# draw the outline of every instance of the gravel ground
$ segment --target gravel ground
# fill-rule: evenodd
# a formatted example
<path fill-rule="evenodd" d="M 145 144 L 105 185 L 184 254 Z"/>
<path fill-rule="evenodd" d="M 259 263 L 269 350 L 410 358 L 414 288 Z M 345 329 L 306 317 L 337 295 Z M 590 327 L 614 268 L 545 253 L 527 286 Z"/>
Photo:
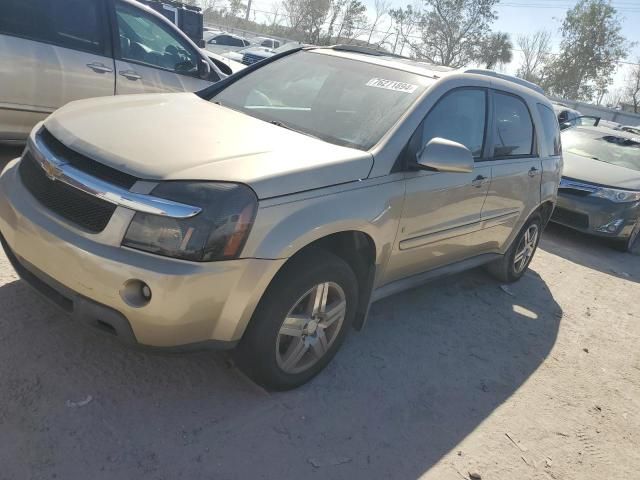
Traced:
<path fill-rule="evenodd" d="M 373 306 L 367 329 L 349 336 L 333 363 L 311 383 L 293 392 L 270 394 L 258 388 L 231 366 L 224 354 L 159 355 L 131 350 L 109 337 L 78 326 L 19 281 L 3 255 L 0 260 L 0 479 L 236 479 L 240 478 L 459 479 L 476 472 L 484 479 L 637 479 L 640 451 L 639 257 L 615 252 L 600 242 L 556 226 L 549 227 L 530 270 L 520 282 L 504 290 L 480 269 L 388 298 Z"/>

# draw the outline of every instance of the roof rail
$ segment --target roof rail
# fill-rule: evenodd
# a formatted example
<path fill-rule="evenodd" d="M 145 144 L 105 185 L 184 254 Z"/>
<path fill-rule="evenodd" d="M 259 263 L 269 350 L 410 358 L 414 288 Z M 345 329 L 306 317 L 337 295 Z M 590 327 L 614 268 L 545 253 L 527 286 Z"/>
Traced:
<path fill-rule="evenodd" d="M 489 76 L 512 82 L 525 87 L 533 90 L 541 94 L 545 94 L 544 90 L 538 85 L 534 83 L 512 75 L 504 74 L 496 72 L 492 70 L 482 69 L 465 69 L 464 73 L 476 74 Z"/>
<path fill-rule="evenodd" d="M 409 59 L 406 57 L 386 51 L 368 47 L 354 45 L 344 44 L 338 44 L 328 47 L 334 50 L 365 54 L 369 55 L 378 56 L 382 56 L 398 58 Z"/>

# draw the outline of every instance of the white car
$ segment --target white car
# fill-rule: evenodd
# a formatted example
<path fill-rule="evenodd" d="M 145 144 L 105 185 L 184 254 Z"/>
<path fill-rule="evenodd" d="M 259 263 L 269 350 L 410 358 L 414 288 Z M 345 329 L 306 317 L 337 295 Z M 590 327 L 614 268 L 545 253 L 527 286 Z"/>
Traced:
<path fill-rule="evenodd" d="M 251 46 L 242 50 L 226 52 L 222 54 L 222 56 L 237 62 L 243 63 L 245 53 L 264 52 L 265 58 L 273 55 L 273 50 L 267 48 L 255 46 Z"/>
<path fill-rule="evenodd" d="M 211 52 L 220 54 L 225 52 L 241 50 L 251 45 L 251 42 L 245 38 L 235 35 L 227 33 L 222 33 L 212 37 L 206 41 L 205 48 Z"/>
<path fill-rule="evenodd" d="M 266 37 L 258 37 L 254 39 L 253 38 L 253 43 L 258 45 L 267 49 L 273 50 L 281 46 L 281 41 Z"/>
<path fill-rule="evenodd" d="M 203 39 L 205 42 L 209 40 L 213 37 L 223 33 L 221 30 L 215 29 L 208 27 L 203 27 Z"/>
<path fill-rule="evenodd" d="M 216 65 L 220 71 L 227 75 L 230 75 L 247 67 L 244 64 L 228 57 L 224 55 L 220 55 L 209 51 L 205 49 L 201 49 L 202 53 L 207 56 L 212 63 Z"/>

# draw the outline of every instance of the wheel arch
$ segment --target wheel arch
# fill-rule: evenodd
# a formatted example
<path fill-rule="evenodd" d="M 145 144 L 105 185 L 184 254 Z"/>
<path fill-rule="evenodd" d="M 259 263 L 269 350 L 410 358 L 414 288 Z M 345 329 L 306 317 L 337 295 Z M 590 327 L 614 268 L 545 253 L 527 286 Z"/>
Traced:
<path fill-rule="evenodd" d="M 314 249 L 321 249 L 333 254 L 345 261 L 353 271 L 358 281 L 358 303 L 353 326 L 358 330 L 362 329 L 366 321 L 376 274 L 376 262 L 379 252 L 374 239 L 370 234 L 361 230 L 351 229 L 337 231 L 312 240 L 301 246 L 294 252 L 280 268 L 269 284 L 272 285 L 285 268 L 302 255 L 310 254 Z M 268 286 L 262 296 L 264 297 L 269 290 Z"/>

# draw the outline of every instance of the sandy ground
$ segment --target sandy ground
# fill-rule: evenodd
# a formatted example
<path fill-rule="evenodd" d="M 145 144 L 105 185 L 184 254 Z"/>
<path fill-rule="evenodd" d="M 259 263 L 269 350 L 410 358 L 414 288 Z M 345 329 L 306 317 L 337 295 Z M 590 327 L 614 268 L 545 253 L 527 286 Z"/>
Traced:
<path fill-rule="evenodd" d="M 546 232 L 529 274 L 506 291 L 479 269 L 385 299 L 374 306 L 366 330 L 350 335 L 331 366 L 310 384 L 289 393 L 269 394 L 246 380 L 221 354 L 159 355 L 130 350 L 111 338 L 76 325 L 17 279 L 5 257 L 0 255 L 0 479 L 289 479 L 312 478 L 351 479 L 462 479 L 476 472 L 484 479 L 640 479 L 640 309 L 640 257 L 615 252 L 602 243 L 554 225 Z"/>

